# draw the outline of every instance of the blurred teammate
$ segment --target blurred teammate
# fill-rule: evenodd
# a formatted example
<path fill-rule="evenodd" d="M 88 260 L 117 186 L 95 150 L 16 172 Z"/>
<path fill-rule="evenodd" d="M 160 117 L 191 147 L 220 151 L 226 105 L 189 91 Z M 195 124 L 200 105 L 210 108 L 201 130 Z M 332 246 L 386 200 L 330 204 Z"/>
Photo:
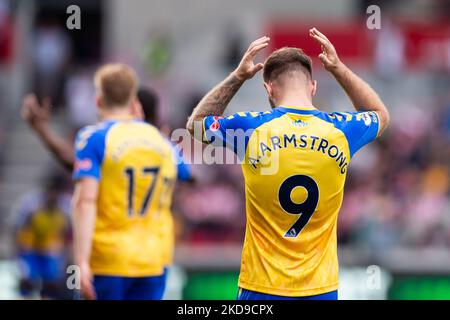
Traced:
<path fill-rule="evenodd" d="M 73 142 L 58 135 L 50 126 L 49 121 L 51 110 L 51 102 L 49 98 L 44 98 L 41 106 L 35 94 L 28 94 L 23 100 L 21 111 L 21 115 L 44 145 L 52 154 L 56 160 L 68 170 L 72 173 L 75 158 L 74 153 Z M 135 118 L 143 120 L 153 125 L 162 130 L 158 118 L 158 105 L 159 103 L 157 95 L 152 89 L 146 87 L 142 87 L 137 91 L 138 103 L 133 111 Z M 190 169 L 186 167 L 180 167 L 183 171 Z"/>
<path fill-rule="evenodd" d="M 69 141 L 60 137 L 57 133 L 53 131 L 49 124 L 50 110 L 50 100 L 45 98 L 41 107 L 35 95 L 28 95 L 24 100 L 22 108 L 22 117 L 30 126 L 47 148 L 60 163 L 67 169 L 72 171 L 74 164 L 74 153 L 73 144 Z M 165 274 L 167 274 L 168 270 L 173 261 L 174 243 L 175 234 L 173 216 L 169 205 L 164 206 L 158 225 L 160 229 L 160 242 L 163 248 L 163 259 L 166 267 Z M 155 92 L 148 88 L 142 87 L 137 91 L 138 103 L 133 111 L 136 118 L 141 119 L 152 125 L 159 126 L 158 113 L 158 98 Z M 184 181 L 193 182 L 194 178 L 191 174 L 189 166 L 185 164 L 182 157 L 179 152 L 176 146 L 173 150 L 177 158 L 177 180 Z M 168 192 L 164 197 L 172 197 L 172 192 Z"/>
<path fill-rule="evenodd" d="M 245 179 L 247 220 L 246 235 L 242 256 L 238 299 L 337 299 L 338 271 L 336 221 L 343 197 L 344 184 L 350 158 L 362 147 L 375 139 L 388 126 L 389 116 L 388 111 L 374 90 L 341 62 L 333 46 L 327 38 L 314 27 L 308 34 L 323 47 L 319 59 L 346 92 L 357 112 L 327 113 L 317 110 L 311 101 L 316 92 L 317 83 L 312 78 L 311 60 L 302 50 L 295 48 L 283 48 L 272 53 L 264 63 L 253 64 L 257 52 L 268 46 L 269 38 L 263 37 L 252 43 L 235 71 L 206 95 L 194 110 L 187 124 L 188 131 L 200 138 L 194 131 L 195 123 L 199 121 L 203 122 L 201 135 L 203 140 L 229 146 L 244 160 L 242 166 Z M 225 118 L 221 117 L 226 107 L 243 83 L 262 69 L 265 87 L 273 110 L 263 112 L 241 112 Z M 270 167 L 277 169 L 270 172 Z"/>
<path fill-rule="evenodd" d="M 64 190 L 65 183 L 63 177 L 55 176 L 49 179 L 45 189 L 29 193 L 21 198 L 14 211 L 14 228 L 16 236 L 21 274 L 20 291 L 25 298 L 32 297 L 37 291 L 42 298 L 63 298 L 63 290 L 67 252 L 66 248 L 70 239 L 70 196 Z"/>
<path fill-rule="evenodd" d="M 164 269 L 165 265 L 160 240 L 159 221 L 166 207 L 170 208 L 171 192 L 177 173 L 172 146 L 167 140 L 155 127 L 134 118 L 135 109 L 139 106 L 136 95 L 137 78 L 133 70 L 124 65 L 114 64 L 104 66 L 97 71 L 95 78 L 98 105 L 102 122 L 94 126 L 88 126 L 78 133 L 75 144 L 76 154 L 74 173 L 75 185 L 73 200 L 73 213 L 75 260 L 81 271 L 81 288 L 85 297 L 103 299 L 162 299 L 165 283 Z"/>

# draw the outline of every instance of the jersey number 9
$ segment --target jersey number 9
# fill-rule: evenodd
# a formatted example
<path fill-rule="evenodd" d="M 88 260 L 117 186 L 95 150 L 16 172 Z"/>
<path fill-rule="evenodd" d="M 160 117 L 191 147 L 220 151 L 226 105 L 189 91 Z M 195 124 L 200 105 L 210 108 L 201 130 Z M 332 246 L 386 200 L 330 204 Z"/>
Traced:
<path fill-rule="evenodd" d="M 278 194 L 279 203 L 283 210 L 290 214 L 300 215 L 300 216 L 291 228 L 285 233 L 284 237 L 291 238 L 295 238 L 308 223 L 317 206 L 319 198 L 319 190 L 316 181 L 307 175 L 295 175 L 286 179 L 281 185 Z M 305 188 L 308 194 L 306 200 L 302 203 L 297 203 L 292 201 L 291 194 L 293 190 L 298 187 L 302 187 Z"/>

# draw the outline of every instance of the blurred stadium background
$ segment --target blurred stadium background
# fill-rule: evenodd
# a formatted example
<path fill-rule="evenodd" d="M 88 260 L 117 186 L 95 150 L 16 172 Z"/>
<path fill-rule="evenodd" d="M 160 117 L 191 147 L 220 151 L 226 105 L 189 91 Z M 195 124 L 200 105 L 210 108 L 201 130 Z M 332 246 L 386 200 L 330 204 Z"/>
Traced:
<path fill-rule="evenodd" d="M 172 129 L 183 127 L 187 116 L 200 97 L 236 65 L 249 42 L 264 34 L 270 36 L 272 49 L 287 45 L 302 47 L 315 57 L 319 51 L 307 36 L 308 27 L 316 26 L 330 37 L 342 59 L 375 87 L 391 110 L 392 124 L 382 139 L 357 154 L 352 162 L 339 222 L 339 251 L 341 267 L 340 299 L 450 299 L 450 0 L 379 1 L 353 0 L 320 1 L 280 0 L 208 0 L 102 0 L 0 0 L 0 299 L 17 298 L 21 267 L 16 258 L 20 219 L 30 198 L 48 189 L 49 183 L 59 176 L 56 193 L 63 209 L 70 196 L 70 178 L 50 156 L 22 120 L 19 113 L 22 95 L 30 91 L 53 98 L 52 126 L 70 140 L 77 128 L 96 121 L 91 74 L 99 64 L 109 61 L 123 61 L 138 69 L 142 84 L 152 86 L 160 95 L 162 121 Z M 176 266 L 171 271 L 167 297 L 175 299 L 234 299 L 237 291 L 237 279 L 245 222 L 243 183 L 239 165 L 193 165 L 192 169 L 198 180 L 196 187 L 179 185 L 174 206 L 177 230 Z M 349 110 L 351 105 L 336 83 L 314 60 L 314 73 L 320 84 L 315 106 L 325 110 Z M 263 110 L 269 107 L 258 75 L 240 91 L 227 111 Z M 66 8 L 73 3 L 81 7 L 81 30 L 68 30 Z M 368 30 L 366 9 L 372 3 L 381 7 L 381 30 Z M 380 270 L 378 286 L 367 285 L 373 270 Z M 70 234 L 62 248 L 70 261 Z"/>

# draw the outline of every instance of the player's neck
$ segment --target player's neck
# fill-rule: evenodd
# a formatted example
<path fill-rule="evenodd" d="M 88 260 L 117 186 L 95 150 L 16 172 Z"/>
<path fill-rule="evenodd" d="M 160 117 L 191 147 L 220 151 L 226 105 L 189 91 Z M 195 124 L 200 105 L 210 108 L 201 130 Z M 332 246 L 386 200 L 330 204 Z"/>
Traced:
<path fill-rule="evenodd" d="M 114 108 L 103 110 L 101 112 L 101 119 L 105 121 L 112 120 L 128 120 L 133 119 L 133 116 L 129 108 L 123 107 L 125 108 Z"/>
<path fill-rule="evenodd" d="M 312 103 L 312 102 L 311 98 L 303 95 L 301 95 L 295 94 L 297 95 L 285 96 L 277 102 L 277 106 L 282 106 L 287 108 L 296 109 L 304 109 L 302 110 L 316 109 Z"/>

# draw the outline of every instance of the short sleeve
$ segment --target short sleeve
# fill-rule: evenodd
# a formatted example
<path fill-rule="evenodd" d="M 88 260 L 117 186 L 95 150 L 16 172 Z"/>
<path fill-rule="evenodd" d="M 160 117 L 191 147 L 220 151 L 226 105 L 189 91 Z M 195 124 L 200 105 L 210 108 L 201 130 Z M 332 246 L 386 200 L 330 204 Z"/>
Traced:
<path fill-rule="evenodd" d="M 96 179 L 100 179 L 100 169 L 103 158 L 105 145 L 104 140 L 104 136 L 94 129 L 89 127 L 81 130 L 77 135 L 75 142 L 75 163 L 73 175 L 73 179 L 77 180 L 83 177 L 91 177 Z"/>
<path fill-rule="evenodd" d="M 244 129 L 248 127 L 248 122 L 251 118 L 250 113 L 245 112 L 240 112 L 227 117 L 213 116 L 208 116 L 204 118 L 203 126 L 204 134 L 204 140 L 209 143 L 212 143 L 216 139 L 227 142 L 227 138 L 230 138 L 230 130 Z"/>
<path fill-rule="evenodd" d="M 266 121 L 267 115 L 260 112 L 239 112 L 227 117 L 209 116 L 204 118 L 203 125 L 203 138 L 204 142 L 213 144 L 216 146 L 220 146 L 227 147 L 241 157 L 244 153 L 249 139 L 254 129 Z"/>
<path fill-rule="evenodd" d="M 190 166 L 186 163 L 181 153 L 181 149 L 176 145 L 174 146 L 173 147 L 174 155 L 176 160 L 177 168 L 177 180 L 182 181 L 187 181 L 191 179 L 192 177 Z"/>
<path fill-rule="evenodd" d="M 332 116 L 334 116 L 337 122 L 337 127 L 343 131 L 347 139 L 349 146 L 351 157 L 359 150 L 366 145 L 375 140 L 378 135 L 379 127 L 379 118 L 376 112 L 372 111 L 366 111 L 364 112 L 333 113 Z"/>

